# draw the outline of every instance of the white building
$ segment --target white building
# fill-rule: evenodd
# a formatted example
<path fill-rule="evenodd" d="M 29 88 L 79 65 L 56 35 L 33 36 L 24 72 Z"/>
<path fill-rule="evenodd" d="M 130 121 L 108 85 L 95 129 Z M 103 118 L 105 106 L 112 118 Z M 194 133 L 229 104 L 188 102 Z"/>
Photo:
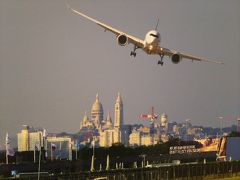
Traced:
<path fill-rule="evenodd" d="M 42 134 L 43 134 L 41 130 L 36 130 L 32 128 L 31 128 L 27 125 L 23 125 L 23 128 L 20 133 L 17 134 L 18 144 L 18 150 L 19 152 L 26 151 L 34 151 L 34 148 L 37 148 L 39 151 L 41 146 L 42 148 L 43 144 L 43 138 Z"/>
<path fill-rule="evenodd" d="M 94 103 L 93 103 L 91 111 L 91 119 L 88 118 L 86 112 L 83 119 L 80 124 L 80 131 L 84 128 L 88 130 L 89 129 L 93 129 L 97 131 L 99 135 L 99 136 L 96 141 L 99 145 L 99 146 L 108 147 L 112 145 L 114 143 L 120 143 L 128 145 L 129 132 L 128 131 L 124 125 L 123 108 L 123 104 L 122 99 L 120 93 L 118 93 L 115 104 L 114 111 L 114 122 L 112 122 L 109 111 L 108 113 L 105 121 L 103 118 L 103 107 L 100 101 L 99 102 L 99 97 L 97 93 L 96 98 Z"/>
<path fill-rule="evenodd" d="M 47 137 L 47 141 L 46 146 L 45 148 L 47 153 L 46 154 L 47 158 L 52 159 L 63 159 L 72 160 L 72 141 L 70 137 L 58 137 L 52 136 L 54 137 Z"/>

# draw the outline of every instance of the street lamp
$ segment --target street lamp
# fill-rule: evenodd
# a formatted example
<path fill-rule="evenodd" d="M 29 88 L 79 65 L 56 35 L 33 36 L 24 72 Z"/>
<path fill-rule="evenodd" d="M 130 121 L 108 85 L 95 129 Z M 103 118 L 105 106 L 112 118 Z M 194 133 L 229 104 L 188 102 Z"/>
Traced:
<path fill-rule="evenodd" d="M 139 156 L 143 158 L 143 167 L 145 167 L 145 162 L 146 154 L 142 154 Z"/>

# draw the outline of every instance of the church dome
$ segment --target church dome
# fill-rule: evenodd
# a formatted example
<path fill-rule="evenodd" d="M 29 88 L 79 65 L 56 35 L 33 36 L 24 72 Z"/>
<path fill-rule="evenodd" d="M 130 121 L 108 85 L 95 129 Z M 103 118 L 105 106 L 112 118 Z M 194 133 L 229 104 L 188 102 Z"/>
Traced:
<path fill-rule="evenodd" d="M 92 113 L 95 112 L 95 113 L 99 112 L 103 112 L 103 108 L 101 103 L 99 101 L 99 97 L 97 93 L 96 98 L 96 99 L 92 106 Z"/>
<path fill-rule="evenodd" d="M 96 99 L 92 106 L 91 115 L 91 119 L 94 124 L 96 128 L 100 128 L 99 127 L 102 122 L 103 118 L 103 108 L 101 102 L 100 104 L 98 93 L 96 96 Z"/>

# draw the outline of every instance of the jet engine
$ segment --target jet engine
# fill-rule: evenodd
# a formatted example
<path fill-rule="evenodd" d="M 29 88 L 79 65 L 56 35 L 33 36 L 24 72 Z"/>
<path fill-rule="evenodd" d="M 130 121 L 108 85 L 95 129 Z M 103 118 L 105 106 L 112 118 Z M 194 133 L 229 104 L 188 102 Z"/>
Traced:
<path fill-rule="evenodd" d="M 176 53 L 174 54 L 173 54 L 171 58 L 173 63 L 176 64 L 178 64 L 181 60 L 182 58 L 180 54 Z"/>
<path fill-rule="evenodd" d="M 128 44 L 128 37 L 126 35 L 122 34 L 120 34 L 119 36 L 118 34 L 117 40 L 119 45 L 124 46 L 127 44 Z"/>

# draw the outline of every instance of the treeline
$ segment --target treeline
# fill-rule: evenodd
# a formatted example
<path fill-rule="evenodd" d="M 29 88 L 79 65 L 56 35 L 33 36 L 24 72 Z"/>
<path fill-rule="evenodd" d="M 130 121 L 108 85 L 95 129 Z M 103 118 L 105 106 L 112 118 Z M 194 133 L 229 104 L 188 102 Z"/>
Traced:
<path fill-rule="evenodd" d="M 203 145 L 198 142 L 194 141 L 181 141 L 177 138 L 171 138 L 168 142 L 162 143 L 164 142 L 160 142 L 155 145 L 147 146 L 126 147 L 122 144 L 118 143 L 112 145 L 111 147 L 107 148 L 102 147 L 96 148 L 94 150 L 95 157 L 99 158 L 104 157 L 104 158 L 108 155 L 111 157 L 117 158 L 119 159 L 127 157 L 131 157 L 145 155 L 149 157 L 153 156 L 157 156 L 167 154 L 169 154 L 169 148 L 172 146 L 194 145 L 195 145 L 196 148 L 199 148 Z M 84 159 L 88 159 L 92 156 L 93 152 L 93 149 L 88 147 L 84 147 L 78 151 L 78 158 Z"/>

